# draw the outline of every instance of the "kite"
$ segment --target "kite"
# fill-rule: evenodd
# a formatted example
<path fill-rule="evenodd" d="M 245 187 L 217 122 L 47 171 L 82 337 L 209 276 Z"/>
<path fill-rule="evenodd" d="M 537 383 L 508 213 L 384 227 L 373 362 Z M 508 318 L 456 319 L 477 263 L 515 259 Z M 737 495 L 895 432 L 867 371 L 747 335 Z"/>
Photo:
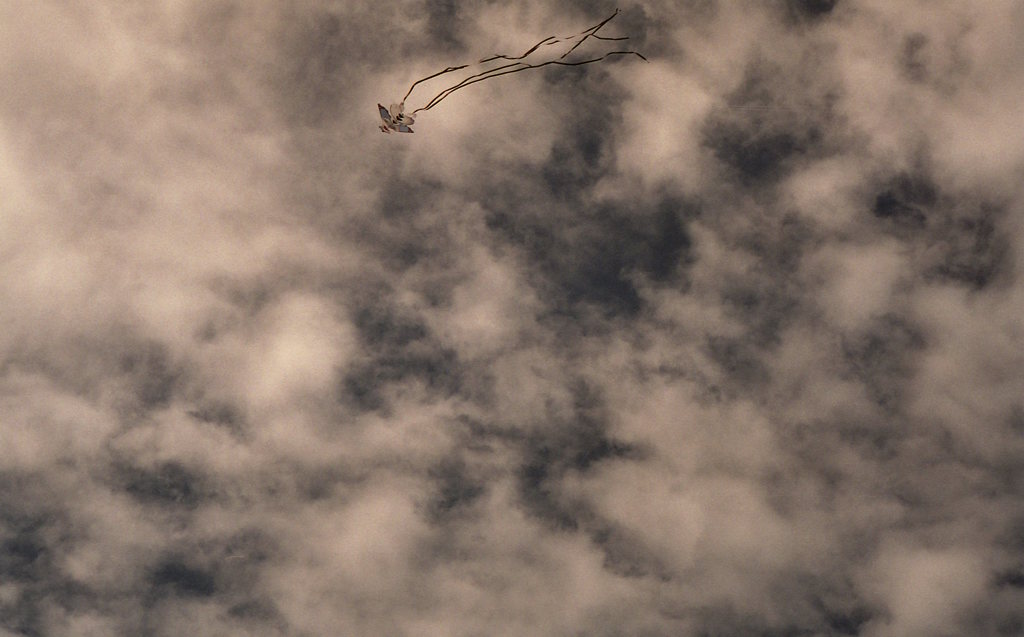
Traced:
<path fill-rule="evenodd" d="M 378 103 L 379 112 L 382 122 L 379 127 L 382 132 L 389 133 L 396 131 L 400 132 L 413 133 L 414 131 L 408 126 L 415 122 L 412 116 L 407 115 L 403 112 L 404 104 L 391 104 L 390 108 L 386 108 L 382 105 Z"/>
<path fill-rule="evenodd" d="M 565 59 L 587 40 L 622 41 L 629 37 L 609 37 L 598 35 L 598 31 L 615 17 L 621 11 L 617 8 L 613 14 L 596 25 L 574 35 L 560 37 L 548 36 L 518 56 L 497 54 L 481 59 L 476 65 L 483 65 L 501 60 L 505 62 L 471 75 L 454 85 L 444 89 L 425 104 L 409 113 L 405 113 L 405 102 L 417 85 L 440 76 L 474 66 L 470 64 L 449 67 L 413 82 L 400 102 L 387 108 L 378 103 L 379 114 L 381 119 L 380 130 L 385 133 L 398 132 L 414 133 L 411 127 L 416 113 L 431 109 L 457 90 L 485 80 L 522 71 L 553 65 L 566 66 L 579 66 L 598 62 L 614 56 L 634 55 L 647 62 L 647 57 L 633 50 L 614 50 L 599 56 L 585 59 Z M 558 57 L 542 61 L 531 57 L 543 48 L 570 42 L 572 46 Z"/>

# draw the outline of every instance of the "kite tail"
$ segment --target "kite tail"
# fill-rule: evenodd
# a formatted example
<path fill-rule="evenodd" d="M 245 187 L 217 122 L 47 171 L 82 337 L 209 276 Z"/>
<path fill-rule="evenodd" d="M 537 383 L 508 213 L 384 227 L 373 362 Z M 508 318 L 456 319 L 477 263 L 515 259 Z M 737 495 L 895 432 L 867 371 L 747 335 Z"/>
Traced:
<path fill-rule="evenodd" d="M 628 37 L 609 37 L 598 35 L 598 31 L 619 14 L 620 10 L 616 9 L 614 13 L 597 24 L 573 35 L 562 37 L 548 36 L 535 44 L 519 56 L 496 54 L 481 60 L 476 64 L 482 64 L 498 60 L 506 60 L 510 62 L 469 76 L 455 85 L 443 90 L 425 105 L 412 111 L 411 114 L 431 109 L 452 93 L 464 87 L 484 80 L 525 70 L 547 66 L 553 64 L 564 66 L 578 66 L 597 62 L 616 55 L 634 55 L 646 61 L 646 57 L 633 50 L 612 51 L 597 58 L 574 62 L 565 62 L 564 59 L 590 38 L 607 41 L 625 41 Z M 557 59 L 539 63 L 531 63 L 522 61 L 543 47 L 578 39 L 572 47 Z M 445 74 L 467 68 L 469 64 L 449 67 L 414 82 L 403 97 L 403 104 L 417 85 Z"/>
<path fill-rule="evenodd" d="M 572 66 L 579 66 L 601 61 L 611 56 L 624 55 L 634 55 L 648 62 L 646 57 L 636 51 L 625 50 L 623 51 L 613 51 L 596 58 L 572 62 L 566 62 L 559 59 L 536 64 L 517 63 L 504 66 L 467 78 L 455 86 L 447 88 L 436 96 L 426 105 L 413 111 L 413 114 L 433 108 L 456 90 L 487 79 L 531 69 L 541 68 L 549 65 Z"/>

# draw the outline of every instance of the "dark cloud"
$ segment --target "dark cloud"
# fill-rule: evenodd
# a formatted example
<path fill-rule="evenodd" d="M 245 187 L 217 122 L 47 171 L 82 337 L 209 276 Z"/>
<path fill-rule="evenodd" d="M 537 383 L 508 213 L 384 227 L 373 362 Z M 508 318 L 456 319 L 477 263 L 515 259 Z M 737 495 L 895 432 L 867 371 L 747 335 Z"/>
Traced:
<path fill-rule="evenodd" d="M 984 288 L 1008 267 L 1009 251 L 1005 237 L 1000 234 L 996 226 L 997 220 L 1001 215 L 996 210 L 984 209 L 980 212 L 953 219 L 951 223 L 952 229 L 948 232 L 949 245 L 941 263 L 936 268 L 937 274 L 946 279 L 963 283 L 975 289 Z"/>
<path fill-rule="evenodd" d="M 904 41 L 901 63 L 904 71 L 909 79 L 916 82 L 921 82 L 927 78 L 929 71 L 924 54 L 925 49 L 928 45 L 928 37 L 922 33 L 914 33 L 907 36 Z"/>
<path fill-rule="evenodd" d="M 201 477 L 177 463 L 169 462 L 151 469 L 131 467 L 120 467 L 116 470 L 119 475 L 118 480 L 125 491 L 142 503 L 149 503 L 161 506 L 172 506 L 188 508 L 194 508 L 204 499 L 206 489 Z"/>
<path fill-rule="evenodd" d="M 157 343 L 146 343 L 136 348 L 132 347 L 121 357 L 120 366 L 124 374 L 130 378 L 138 399 L 144 409 L 150 409 L 168 404 L 179 381 L 181 372 L 173 368 L 173 364 L 169 361 L 166 349 Z"/>
<path fill-rule="evenodd" d="M 225 427 L 232 431 L 241 431 L 244 424 L 244 419 L 243 415 L 239 413 L 237 407 L 229 404 L 212 401 L 212 402 L 201 405 L 187 414 L 201 422 L 219 425 Z"/>
<path fill-rule="evenodd" d="M 852 373 L 859 377 L 874 401 L 882 407 L 894 408 L 902 403 L 901 390 L 907 379 L 913 376 L 913 355 L 925 347 L 926 343 L 919 331 L 898 316 L 881 316 L 862 333 L 851 337 L 843 344 L 843 350 Z"/>
<path fill-rule="evenodd" d="M 471 475 L 464 462 L 456 459 L 446 459 L 430 472 L 431 477 L 436 481 L 436 490 L 428 505 L 429 514 L 434 520 L 441 521 L 452 516 L 456 516 L 479 499 L 484 493 L 485 483 Z"/>
<path fill-rule="evenodd" d="M 726 97 L 725 104 L 708 115 L 703 128 L 702 142 L 721 162 L 733 170 L 745 184 L 754 185 L 785 176 L 793 166 L 828 153 L 830 143 L 828 132 L 837 129 L 832 106 L 836 97 L 831 86 L 820 86 L 813 76 L 821 70 L 809 67 L 809 59 L 790 66 L 757 59 L 748 66 L 741 84 Z M 806 84 L 802 91 L 795 94 L 790 82 Z M 794 105 L 794 93 L 802 103 Z"/>
<path fill-rule="evenodd" d="M 872 209 L 873 215 L 884 222 L 884 228 L 909 242 L 927 244 L 936 257 L 926 267 L 926 275 L 981 289 L 994 281 L 1009 265 L 1010 254 L 1004 237 L 997 228 L 1005 214 L 1001 207 L 974 194 L 945 192 L 923 170 L 910 173 L 900 173 L 886 183 L 882 191 L 875 197 Z"/>
<path fill-rule="evenodd" d="M 167 593 L 189 597 L 211 597 L 216 591 L 215 577 L 211 574 L 200 569 L 190 567 L 178 559 L 169 559 L 158 566 L 151 575 L 151 581 L 157 596 L 161 596 Z"/>
<path fill-rule="evenodd" d="M 912 175 L 904 173 L 896 176 L 875 198 L 872 212 L 877 218 L 889 220 L 897 226 L 921 229 L 927 222 L 930 210 L 938 201 L 937 187 L 924 175 Z"/>
<path fill-rule="evenodd" d="M 524 440 L 518 475 L 519 492 L 526 510 L 558 528 L 577 529 L 591 516 L 586 508 L 576 503 L 570 506 L 559 498 L 557 486 L 567 473 L 585 473 L 599 463 L 611 460 L 627 460 L 643 457 L 643 451 L 630 444 L 615 439 L 608 430 L 608 417 L 600 390 L 580 380 L 571 383 L 571 412 L 561 417 L 555 413 L 550 413 L 544 428 Z"/>
<path fill-rule="evenodd" d="M 435 45 L 448 51 L 461 53 L 464 46 L 460 41 L 459 34 L 465 22 L 460 19 L 460 2 L 456 0 L 427 0 L 425 7 L 428 15 L 427 24 L 428 34 Z"/>
<path fill-rule="evenodd" d="M 355 324 L 371 354 L 366 361 L 356 364 L 346 372 L 343 382 L 343 397 L 363 409 L 379 409 L 387 407 L 386 395 L 389 385 L 399 385 L 414 379 L 423 382 L 431 393 L 440 392 L 444 396 L 454 394 L 460 387 L 462 371 L 455 351 L 445 347 L 432 337 L 426 325 L 412 317 L 405 317 L 385 307 L 374 307 L 361 310 L 355 318 Z"/>
<path fill-rule="evenodd" d="M 840 4 L 838 0 L 787 0 L 786 5 L 788 9 L 794 17 L 815 19 L 825 17 L 832 13 L 836 8 Z"/>
<path fill-rule="evenodd" d="M 709 358 L 718 364 L 728 378 L 742 387 L 747 388 L 756 384 L 762 384 L 770 380 L 768 368 L 759 360 L 763 355 L 754 344 L 735 339 L 712 336 L 708 340 L 707 347 Z"/>
<path fill-rule="evenodd" d="M 25 580 L 37 579 L 40 575 L 38 570 L 45 567 L 45 551 L 46 545 L 42 538 L 36 538 L 33 529 L 30 525 L 29 527 L 16 530 L 14 536 L 4 542 L 0 550 L 3 556 L 3 562 L 0 567 L 6 576 L 14 579 Z"/>
<path fill-rule="evenodd" d="M 500 236 L 502 241 L 522 248 L 549 287 L 553 309 L 574 313 L 580 304 L 593 304 L 609 314 L 636 314 L 642 307 L 636 277 L 645 277 L 656 283 L 685 286 L 685 267 L 690 261 L 691 240 L 685 225 L 698 213 L 695 205 L 671 196 L 653 202 L 623 201 L 590 207 L 582 203 L 563 204 L 555 199 L 549 206 L 524 215 L 522 209 L 506 212 L 496 206 L 487 216 L 488 227 Z"/>

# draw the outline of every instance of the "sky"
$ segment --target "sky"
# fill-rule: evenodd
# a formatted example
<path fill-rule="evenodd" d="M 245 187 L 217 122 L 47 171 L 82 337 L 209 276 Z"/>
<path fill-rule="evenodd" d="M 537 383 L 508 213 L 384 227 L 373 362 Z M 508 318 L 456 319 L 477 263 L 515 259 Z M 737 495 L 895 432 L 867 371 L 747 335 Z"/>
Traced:
<path fill-rule="evenodd" d="M 546 67 L 470 85 L 417 116 L 413 134 L 381 135 L 375 104 L 396 102 L 415 79 L 496 53 L 517 54 L 546 36 L 576 33 L 612 14 L 612 1 L 165 0 L 143 3 L 0 2 L 0 556 L 0 637 L 112 635 L 702 637 L 1018 635 L 1024 630 L 1024 131 L 1019 121 L 1024 95 L 1024 5 L 1014 0 L 624 0 L 603 33 L 629 42 L 589 41 L 579 52 L 631 46 L 649 61 L 625 55 L 582 67 Z M 406 103 L 411 110 L 460 78 L 451 73 L 416 88 Z"/>

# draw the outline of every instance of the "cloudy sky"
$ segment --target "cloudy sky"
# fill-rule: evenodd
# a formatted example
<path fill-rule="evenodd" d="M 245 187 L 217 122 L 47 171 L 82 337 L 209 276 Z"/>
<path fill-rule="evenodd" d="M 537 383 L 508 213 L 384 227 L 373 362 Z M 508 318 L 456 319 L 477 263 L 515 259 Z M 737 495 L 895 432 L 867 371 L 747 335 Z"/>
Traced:
<path fill-rule="evenodd" d="M 417 118 L 414 135 L 381 135 L 375 104 L 396 101 L 414 79 L 491 54 L 520 52 L 544 36 L 574 33 L 611 15 L 612 1 L 350 0 L 0 3 L 0 636 L 210 635 L 299 636 L 996 636 L 1024 631 L 1024 70 L 1024 5 L 1015 0 L 631 0 L 602 33 L 626 36 L 650 61 L 620 57 L 578 68 L 547 67 L 469 86 Z M 414 108 L 451 83 L 447 75 L 413 92 Z M 619 45 L 591 40 L 581 51 Z"/>

